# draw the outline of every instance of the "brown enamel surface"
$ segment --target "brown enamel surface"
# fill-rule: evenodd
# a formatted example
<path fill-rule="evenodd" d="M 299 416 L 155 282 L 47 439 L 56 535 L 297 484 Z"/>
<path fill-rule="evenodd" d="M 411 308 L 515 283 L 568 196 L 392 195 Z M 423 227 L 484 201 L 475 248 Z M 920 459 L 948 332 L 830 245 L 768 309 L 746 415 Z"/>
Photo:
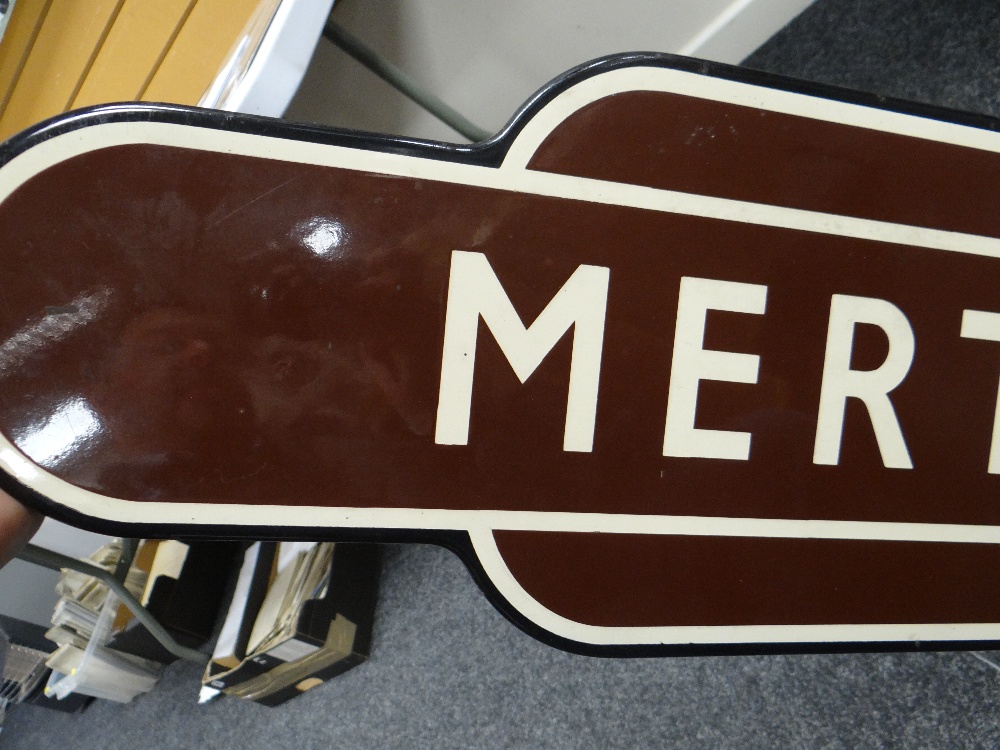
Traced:
<path fill-rule="evenodd" d="M 528 163 L 532 169 L 871 219 L 1000 237 L 1000 199 L 995 190 L 1000 154 L 742 106 L 660 92 L 631 91 L 605 98 L 586 106 L 553 130 Z"/>
<path fill-rule="evenodd" d="M 738 517 L 999 524 L 998 479 L 986 471 L 1000 363 L 1000 344 L 959 337 L 963 309 L 999 311 L 1000 260 L 794 231 L 170 147 L 120 146 L 74 158 L 36 177 L 0 206 L 5 261 L 0 265 L 0 430 L 47 470 L 83 488 L 133 501 L 558 511 Z M 994 546 L 907 543 L 565 535 L 497 534 L 500 551 L 528 592 L 569 619 L 609 625 L 998 621 L 997 596 L 954 585 L 969 568 L 996 567 Z M 594 105 L 565 122 L 540 149 L 531 168 L 790 206 L 1000 236 L 996 193 L 988 188 L 997 155 L 660 94 L 627 94 Z M 454 249 L 485 253 L 523 321 L 532 322 L 580 263 L 610 267 L 610 290 L 593 453 L 562 451 L 571 337 L 567 334 L 523 386 L 481 322 L 468 446 L 436 446 L 434 435 L 450 255 Z M 812 459 L 827 323 L 833 293 L 887 299 L 906 313 L 918 342 L 911 372 L 892 398 L 915 469 L 885 469 L 864 406 L 849 401 L 839 466 L 815 466 Z M 678 289 L 682 275 L 767 285 L 766 315 L 709 312 L 705 348 L 761 355 L 757 384 L 701 383 L 697 427 L 752 433 L 748 462 L 661 456 Z M 876 368 L 886 355 L 886 337 L 874 327 L 859 327 L 853 367 Z M 76 439 L 45 442 L 66 419 Z"/>
<path fill-rule="evenodd" d="M 998 612 L 991 584 L 986 584 L 991 594 L 983 596 L 984 573 L 1000 566 L 1000 549 L 993 545 L 831 540 L 518 532 L 496 532 L 497 541 L 512 572 L 544 606 L 573 621 L 609 627 L 995 622 Z"/>

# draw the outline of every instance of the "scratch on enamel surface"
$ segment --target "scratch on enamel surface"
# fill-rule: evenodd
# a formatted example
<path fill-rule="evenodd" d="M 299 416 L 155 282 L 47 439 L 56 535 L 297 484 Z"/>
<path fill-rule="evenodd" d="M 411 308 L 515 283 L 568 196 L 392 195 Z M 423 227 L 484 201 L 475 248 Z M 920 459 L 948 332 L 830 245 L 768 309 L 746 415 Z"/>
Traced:
<path fill-rule="evenodd" d="M 283 182 L 253 199 L 245 203 L 208 225 L 205 229 L 210 229 L 226 221 L 236 214 L 241 212 L 261 200 L 285 187 L 289 184 L 299 179 L 298 174 Z"/>

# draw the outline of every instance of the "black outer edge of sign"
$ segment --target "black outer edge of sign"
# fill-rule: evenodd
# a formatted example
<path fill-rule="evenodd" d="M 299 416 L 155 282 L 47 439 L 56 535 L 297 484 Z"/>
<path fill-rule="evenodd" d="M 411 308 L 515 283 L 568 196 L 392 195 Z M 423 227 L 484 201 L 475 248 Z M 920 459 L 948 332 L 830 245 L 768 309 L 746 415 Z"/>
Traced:
<path fill-rule="evenodd" d="M 1000 118 L 887 97 L 735 66 L 660 53 L 638 52 L 605 57 L 580 65 L 550 82 L 527 101 L 497 134 L 480 143 L 463 145 L 325 127 L 263 117 L 168 104 L 127 103 L 99 105 L 50 118 L 0 143 L 0 168 L 21 153 L 53 137 L 82 128 L 108 123 L 153 121 L 418 157 L 498 168 L 517 135 L 540 109 L 563 91 L 591 77 L 617 69 L 633 67 L 663 67 L 731 81 L 986 130 L 1000 132 Z M 928 641 L 606 645 L 578 642 L 552 633 L 521 614 L 499 591 L 481 565 L 467 531 L 291 526 L 243 526 L 128 523 L 90 517 L 51 500 L 0 470 L 0 488 L 22 502 L 61 522 L 102 534 L 129 537 L 226 540 L 242 539 L 431 544 L 449 549 L 461 559 L 482 591 L 499 612 L 525 633 L 550 646 L 578 655 L 633 658 L 639 657 L 957 651 L 1000 649 L 1000 641 Z"/>

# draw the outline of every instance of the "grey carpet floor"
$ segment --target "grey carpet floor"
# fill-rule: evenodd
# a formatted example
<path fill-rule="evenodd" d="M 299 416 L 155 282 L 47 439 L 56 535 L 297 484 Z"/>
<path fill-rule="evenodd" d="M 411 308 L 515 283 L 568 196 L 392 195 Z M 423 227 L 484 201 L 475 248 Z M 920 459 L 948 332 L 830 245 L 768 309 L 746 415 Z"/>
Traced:
<path fill-rule="evenodd" d="M 459 561 L 448 552 L 428 546 L 388 547 L 371 661 L 275 710 L 228 699 L 197 707 L 198 669 L 181 664 L 170 667 L 157 690 L 127 706 L 99 702 L 77 717 L 25 706 L 14 712 L 0 738 L 4 750 L 22 748 L 178 747 L 271 748 L 509 748 L 532 747 L 587 748 L 986 748 L 1000 746 L 1000 672 L 971 654 L 953 653 L 736 657 L 616 660 L 568 655 L 544 646 L 514 628 L 486 602 Z M 1000 6 L 993 0 L 821 0 L 746 62 L 748 66 L 899 97 L 997 115 L 1000 78 Z"/>

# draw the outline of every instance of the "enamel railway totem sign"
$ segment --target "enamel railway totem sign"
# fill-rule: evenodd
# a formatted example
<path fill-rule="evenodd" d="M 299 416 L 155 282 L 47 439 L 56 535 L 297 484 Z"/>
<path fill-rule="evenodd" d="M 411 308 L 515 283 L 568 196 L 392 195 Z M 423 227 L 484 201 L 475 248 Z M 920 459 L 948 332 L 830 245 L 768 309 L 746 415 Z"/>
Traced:
<path fill-rule="evenodd" d="M 998 121 L 895 103 L 690 60 L 635 54 L 586 65 L 546 88 L 496 138 L 476 146 L 453 146 L 311 128 L 256 118 L 166 106 L 112 105 L 50 121 L 4 144 L 0 172 L 0 464 L 3 487 L 19 498 L 73 524 L 133 534 L 439 541 L 459 550 L 494 603 L 529 632 L 564 649 L 605 654 L 977 647 L 1000 641 L 1000 153 Z"/>

